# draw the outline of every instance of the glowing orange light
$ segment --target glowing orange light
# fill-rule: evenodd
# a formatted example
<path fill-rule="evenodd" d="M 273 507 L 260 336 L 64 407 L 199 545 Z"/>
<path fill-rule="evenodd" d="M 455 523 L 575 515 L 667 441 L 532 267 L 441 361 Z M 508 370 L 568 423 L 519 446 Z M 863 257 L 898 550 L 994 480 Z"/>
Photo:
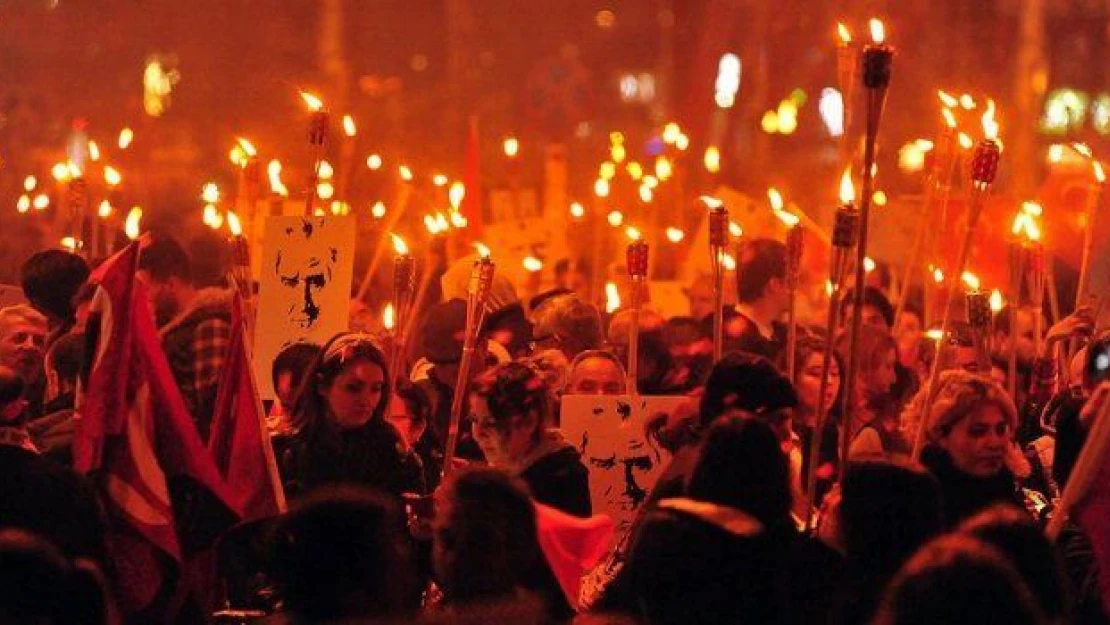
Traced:
<path fill-rule="evenodd" d="M 883 22 L 878 19 L 872 18 L 869 23 L 872 41 L 877 44 L 882 44 L 885 40 L 885 28 Z"/>
<path fill-rule="evenodd" d="M 995 119 L 996 108 L 993 99 L 989 99 L 988 103 L 982 119 L 982 125 L 985 137 L 990 140 L 997 140 L 999 132 L 999 126 Z"/>
<path fill-rule="evenodd" d="M 395 312 L 393 304 L 389 303 L 383 308 L 382 318 L 383 328 L 392 331 L 395 327 Z"/>
<path fill-rule="evenodd" d="M 942 115 L 944 118 L 945 124 L 948 129 L 955 129 L 957 126 L 957 121 L 952 111 L 948 108 L 942 108 Z"/>
<path fill-rule="evenodd" d="M 844 173 L 842 175 L 840 184 L 839 197 L 841 203 L 845 205 L 850 204 L 855 200 L 855 191 L 851 175 L 850 167 L 845 169 Z"/>
<path fill-rule="evenodd" d="M 842 22 L 838 22 L 837 27 L 839 42 L 842 46 L 848 46 L 852 41 L 851 33 L 847 26 Z"/>
<path fill-rule="evenodd" d="M 310 93 L 302 91 L 300 94 L 303 100 L 310 110 L 314 112 L 318 112 L 322 110 L 324 106 L 323 101 L 316 96 Z"/>
<path fill-rule="evenodd" d="M 479 242 L 475 242 L 474 246 L 479 255 L 483 258 L 489 258 L 491 255 L 491 251 L 489 247 Z"/>
<path fill-rule="evenodd" d="M 227 222 L 230 233 L 235 237 L 241 237 L 243 233 L 242 224 L 237 214 L 233 211 L 228 211 L 227 216 Z"/>
<path fill-rule="evenodd" d="M 394 249 L 397 255 L 407 255 L 409 251 L 408 247 L 404 240 L 399 236 L 395 234 L 391 233 L 391 236 Z"/>
<path fill-rule="evenodd" d="M 357 134 L 357 127 L 353 118 L 351 115 L 344 115 L 342 119 L 342 124 L 346 137 L 355 137 Z"/>
<path fill-rule="evenodd" d="M 937 93 L 938 97 L 942 103 L 943 107 L 949 109 L 957 107 L 959 104 L 959 99 L 942 90 L 938 90 Z"/>

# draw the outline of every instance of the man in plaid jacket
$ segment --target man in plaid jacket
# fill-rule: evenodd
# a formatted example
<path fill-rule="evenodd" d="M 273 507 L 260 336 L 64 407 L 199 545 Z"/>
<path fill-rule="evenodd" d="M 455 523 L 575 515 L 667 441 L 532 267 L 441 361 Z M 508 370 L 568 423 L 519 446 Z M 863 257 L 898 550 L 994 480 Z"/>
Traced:
<path fill-rule="evenodd" d="M 195 285 L 189 256 L 173 238 L 162 236 L 154 239 L 141 251 L 138 276 L 148 284 L 151 303 L 159 327 L 162 344 L 176 382 L 203 439 L 207 441 L 216 399 L 220 372 L 226 360 L 231 334 L 231 290 L 217 288 L 199 288 Z"/>

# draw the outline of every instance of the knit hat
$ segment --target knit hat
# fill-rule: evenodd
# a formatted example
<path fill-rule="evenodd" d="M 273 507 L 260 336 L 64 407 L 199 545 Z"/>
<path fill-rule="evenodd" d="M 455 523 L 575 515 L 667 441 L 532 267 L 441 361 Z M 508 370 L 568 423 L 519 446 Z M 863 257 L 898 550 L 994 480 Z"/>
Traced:
<path fill-rule="evenodd" d="M 976 409 L 986 404 L 992 404 L 1000 409 L 1008 423 L 1011 432 L 1015 431 L 1017 424 L 1017 413 L 1014 403 L 1000 385 L 989 377 L 974 374 L 961 370 L 951 370 L 941 374 L 928 418 L 928 436 L 931 441 L 937 441 L 948 435 L 956 424 Z M 923 389 L 918 395 L 907 411 L 920 413 L 927 389 Z"/>
<path fill-rule="evenodd" d="M 453 299 L 439 303 L 430 308 L 425 319 L 421 335 L 424 355 L 433 364 L 450 364 L 458 362 L 461 358 L 465 336 L 467 303 L 460 299 Z"/>
<path fill-rule="evenodd" d="M 475 254 L 460 259 L 450 266 L 441 278 L 442 297 L 445 301 L 455 299 L 466 300 L 474 263 L 479 257 Z M 520 302 L 519 298 L 511 281 L 502 274 L 495 271 L 489 294 L 486 303 L 486 312 L 491 313 Z"/>

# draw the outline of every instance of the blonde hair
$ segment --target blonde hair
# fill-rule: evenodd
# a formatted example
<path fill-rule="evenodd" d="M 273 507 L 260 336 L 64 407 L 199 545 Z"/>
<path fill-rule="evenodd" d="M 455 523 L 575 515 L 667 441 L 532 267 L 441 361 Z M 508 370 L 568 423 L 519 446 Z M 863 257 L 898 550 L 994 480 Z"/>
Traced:
<path fill-rule="evenodd" d="M 919 423 L 923 415 L 927 420 L 927 433 L 930 441 L 936 442 L 948 435 L 957 423 L 983 405 L 993 405 L 1000 409 L 1008 423 L 1012 432 L 1016 429 L 1017 411 L 1014 403 L 1003 388 L 988 376 L 975 374 L 962 370 L 952 370 L 941 373 L 937 382 L 932 404 L 928 416 L 922 413 L 929 388 L 923 388 L 914 398 L 904 411 L 902 417 L 904 423 Z"/>

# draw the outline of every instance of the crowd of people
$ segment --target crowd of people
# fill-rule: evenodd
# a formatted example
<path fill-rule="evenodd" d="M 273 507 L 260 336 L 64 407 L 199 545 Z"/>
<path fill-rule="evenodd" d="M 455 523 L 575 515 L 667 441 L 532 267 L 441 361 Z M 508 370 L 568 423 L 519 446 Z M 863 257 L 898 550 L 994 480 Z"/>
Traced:
<path fill-rule="evenodd" d="M 1080 526 L 1069 521 L 1052 540 L 1044 532 L 1090 429 L 1110 394 L 1110 336 L 1096 334 L 1091 310 L 1080 308 L 1034 337 L 1036 309 L 1000 313 L 985 338 L 958 322 L 947 336 L 931 339 L 913 296 L 896 320 L 887 283 L 860 285 L 864 292 L 854 389 L 845 388 L 853 310 L 845 296 L 839 331 L 801 323 L 791 353 L 784 317 L 791 300 L 784 244 L 764 238 L 747 243 L 738 261 L 737 302 L 723 310 L 724 357 L 713 362 L 713 306 L 700 282 L 689 289 L 690 315 L 665 319 L 650 308 L 604 314 L 583 294 L 564 284 L 522 302 L 511 282 L 496 277 L 469 380 L 459 380 L 468 310 L 445 285 L 443 298 L 419 310 L 417 330 L 396 366 L 390 332 L 356 323 L 322 345 L 292 343 L 274 359 L 267 425 L 289 512 L 221 528 L 217 539 L 193 552 L 211 556 L 206 589 L 183 574 L 141 613 L 122 614 L 116 605 L 118 570 L 108 553 L 107 515 L 95 477 L 75 473 L 71 451 L 82 377 L 96 345 L 87 314 L 96 289 L 86 260 L 60 249 L 38 252 L 21 267 L 26 303 L 0 309 L 0 623 L 206 622 L 336 623 L 347 622 L 888 624 L 947 623 L 1109 623 L 1094 548 Z M 641 506 L 604 586 L 575 597 L 541 542 L 545 514 L 587 524 L 599 507 L 591 498 L 589 463 L 560 430 L 560 404 L 566 395 L 626 395 L 684 395 L 683 407 L 648 424 L 645 434 L 669 452 L 669 460 Z M 208 438 L 233 329 L 233 290 L 170 235 L 154 235 L 142 247 L 136 279 L 144 283 L 172 376 L 202 440 Z M 182 537 L 195 530 L 184 505 L 175 502 Z M 1065 342 L 1076 347 L 1072 363 L 1054 357 Z M 451 423 L 456 394 L 465 399 L 461 423 Z M 637 350 L 630 350 L 630 324 L 639 323 Z M 926 441 L 917 463 L 913 451 L 919 430 Z M 935 361 L 941 372 L 932 388 L 926 383 Z"/>

